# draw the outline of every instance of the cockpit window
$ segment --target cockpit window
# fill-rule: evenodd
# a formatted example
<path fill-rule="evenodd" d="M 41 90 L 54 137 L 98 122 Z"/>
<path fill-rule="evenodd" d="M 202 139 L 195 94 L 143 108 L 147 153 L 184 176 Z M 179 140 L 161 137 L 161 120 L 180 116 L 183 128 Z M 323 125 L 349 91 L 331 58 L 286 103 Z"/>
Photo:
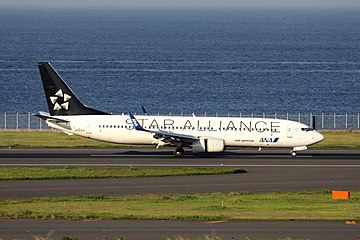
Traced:
<path fill-rule="evenodd" d="M 312 131 L 314 130 L 311 128 L 301 128 L 302 131 L 307 131 L 305 132 Z"/>

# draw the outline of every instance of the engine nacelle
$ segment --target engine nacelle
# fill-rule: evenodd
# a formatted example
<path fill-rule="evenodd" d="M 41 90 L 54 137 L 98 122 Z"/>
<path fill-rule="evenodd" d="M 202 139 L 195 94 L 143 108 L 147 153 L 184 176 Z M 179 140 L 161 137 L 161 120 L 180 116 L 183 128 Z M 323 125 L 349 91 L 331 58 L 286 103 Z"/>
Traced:
<path fill-rule="evenodd" d="M 193 141 L 192 147 L 192 151 L 196 153 L 213 152 L 223 152 L 225 149 L 225 141 L 222 139 L 207 137 L 200 137 L 200 139 L 196 141 Z"/>

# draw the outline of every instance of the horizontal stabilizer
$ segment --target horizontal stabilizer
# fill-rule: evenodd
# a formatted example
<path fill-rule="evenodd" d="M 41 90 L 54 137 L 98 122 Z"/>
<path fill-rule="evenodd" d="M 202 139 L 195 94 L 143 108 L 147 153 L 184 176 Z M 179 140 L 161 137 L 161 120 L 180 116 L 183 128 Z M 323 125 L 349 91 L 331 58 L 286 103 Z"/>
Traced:
<path fill-rule="evenodd" d="M 49 115 L 51 114 L 44 112 L 39 112 L 33 115 L 35 116 L 42 119 L 46 121 L 47 120 L 52 120 L 58 122 L 68 123 L 70 121 L 62 119 L 52 116 Z"/>

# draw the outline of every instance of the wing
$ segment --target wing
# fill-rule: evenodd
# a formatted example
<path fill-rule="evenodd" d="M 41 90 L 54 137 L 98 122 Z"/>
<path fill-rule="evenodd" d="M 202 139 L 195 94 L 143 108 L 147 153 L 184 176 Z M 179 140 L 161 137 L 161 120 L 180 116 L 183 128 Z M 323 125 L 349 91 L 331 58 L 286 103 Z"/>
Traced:
<path fill-rule="evenodd" d="M 190 144 L 195 140 L 199 140 L 199 138 L 191 135 L 181 134 L 176 133 L 172 132 L 159 130 L 159 131 L 150 130 L 144 129 L 138 121 L 130 111 L 129 114 L 132 123 L 135 129 L 139 131 L 143 131 L 147 132 L 152 133 L 154 138 L 162 142 L 167 144 L 178 145 L 184 143 L 190 143 Z"/>

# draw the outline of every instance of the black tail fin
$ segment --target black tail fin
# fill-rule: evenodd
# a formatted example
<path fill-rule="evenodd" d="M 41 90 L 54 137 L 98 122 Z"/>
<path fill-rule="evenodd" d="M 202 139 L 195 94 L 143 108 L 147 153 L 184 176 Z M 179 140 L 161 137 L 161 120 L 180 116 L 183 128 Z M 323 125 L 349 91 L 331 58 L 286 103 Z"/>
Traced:
<path fill-rule="evenodd" d="M 46 62 L 39 62 L 38 65 L 40 72 L 48 105 L 50 113 L 53 116 L 79 115 L 107 115 L 108 113 L 93 109 L 86 106 L 80 102 L 80 101 L 73 92 L 63 80 L 50 63 Z"/>

